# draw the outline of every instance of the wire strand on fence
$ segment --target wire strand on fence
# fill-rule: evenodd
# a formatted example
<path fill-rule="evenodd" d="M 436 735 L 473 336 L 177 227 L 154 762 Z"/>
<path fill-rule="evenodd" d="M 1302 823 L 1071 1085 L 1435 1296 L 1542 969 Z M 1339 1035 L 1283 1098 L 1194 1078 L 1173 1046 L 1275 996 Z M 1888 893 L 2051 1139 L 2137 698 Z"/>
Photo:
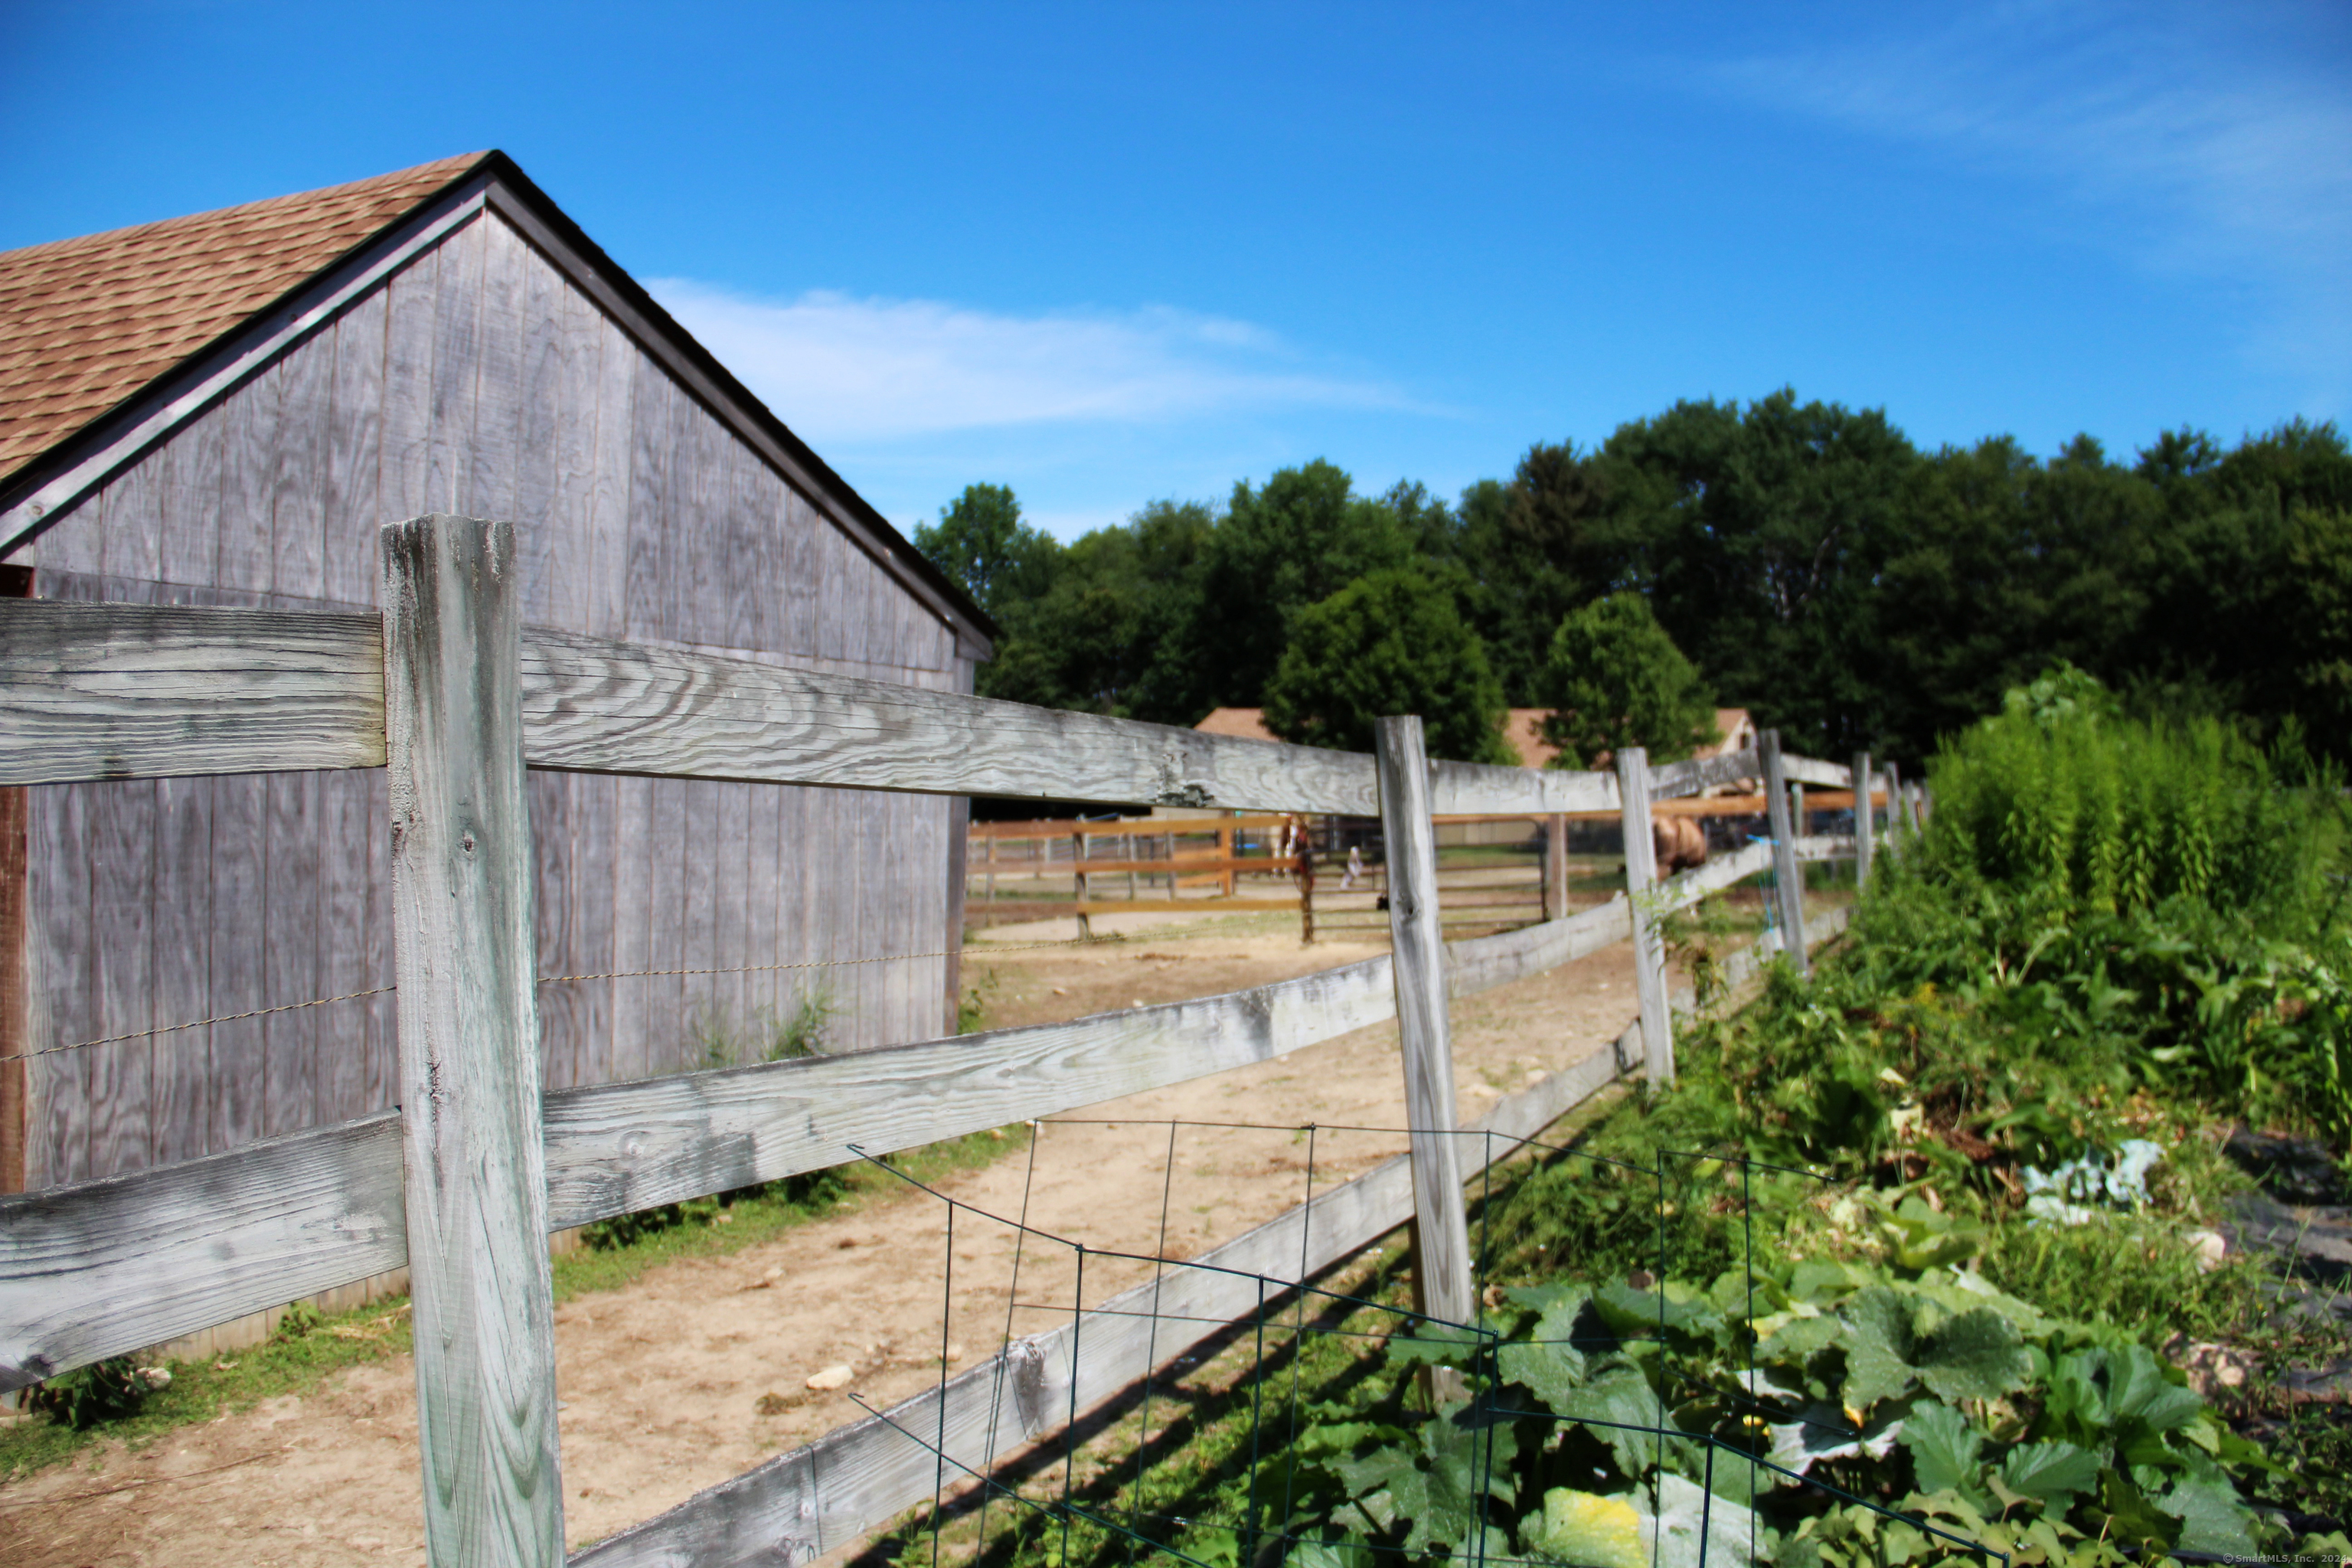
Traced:
<path fill-rule="evenodd" d="M 337 996 L 282 1005 L 96 1039 L 49 1046 L 33 1051 L 0 1056 L 0 1061 L 26 1060 L 63 1052 L 144 1039 L 164 1035 L 373 996 L 391 993 L 396 987 L 386 985 Z"/>

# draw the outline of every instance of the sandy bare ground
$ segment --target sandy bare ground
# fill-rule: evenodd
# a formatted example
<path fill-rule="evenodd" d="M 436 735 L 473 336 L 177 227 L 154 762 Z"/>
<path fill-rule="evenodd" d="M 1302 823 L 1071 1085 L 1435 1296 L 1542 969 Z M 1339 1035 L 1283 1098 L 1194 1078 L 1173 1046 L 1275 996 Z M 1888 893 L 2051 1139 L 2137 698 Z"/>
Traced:
<path fill-rule="evenodd" d="M 913 1191 L 798 1228 L 730 1256 L 665 1265 L 622 1289 L 572 1299 L 556 1315 L 567 1533 L 575 1547 L 608 1535 L 860 1415 L 850 1392 L 885 1406 L 937 1378 L 943 1346 L 961 1363 L 1067 1317 L 1076 1279 L 1072 1249 L 1033 1238 L 1023 1249 L 1015 1304 L 1011 1228 L 959 1211 L 950 1251 L 948 1205 Z M 173 1433 L 137 1452 L 108 1444 L 89 1461 L 0 1488 L 0 1561 L 27 1568 L 115 1562 L 195 1568 L 423 1561 L 413 1366 L 404 1356 L 332 1376 L 314 1391 Z M 1273 1062 L 1076 1113 L 1042 1126 L 1033 1148 L 942 1184 L 960 1202 L 1086 1243 L 1095 1249 L 1187 1257 L 1274 1215 L 1306 1195 L 1310 1121 L 1316 1187 L 1354 1175 L 1403 1147 L 1401 1136 L 1330 1129 L 1399 1126 L 1404 1115 L 1393 1026 L 1370 1029 Z M 967 957 L 968 983 L 992 974 L 991 1026 L 1041 1022 L 1231 990 L 1370 957 L 1386 946 L 1363 938 L 1300 948 L 1295 926 L 1265 922 L 1256 933 L 1188 938 L 1150 916 L 1112 916 L 1096 922 L 1127 940 L 1036 952 L 991 950 L 1068 934 L 1068 921 L 996 930 Z M 1634 1013 L 1629 948 L 1621 945 L 1570 967 L 1455 1005 L 1457 1089 L 1465 1116 L 1507 1090 L 1605 1047 Z M 1083 1293 L 1088 1305 L 1146 1277 L 1148 1265 L 1087 1256 Z M 855 1369 L 847 1390 L 809 1393 L 809 1376 L 835 1364 Z M 1178 1125 L 1170 1121 L 1271 1123 L 1269 1130 Z"/>

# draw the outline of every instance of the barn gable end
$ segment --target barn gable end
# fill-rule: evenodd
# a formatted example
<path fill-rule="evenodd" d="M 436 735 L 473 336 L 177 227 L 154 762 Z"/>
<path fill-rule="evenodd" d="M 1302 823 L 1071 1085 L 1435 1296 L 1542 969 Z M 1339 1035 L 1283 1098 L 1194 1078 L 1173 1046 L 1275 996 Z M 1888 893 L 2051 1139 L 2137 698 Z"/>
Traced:
<path fill-rule="evenodd" d="M 377 525 L 434 510 L 514 521 L 529 623 L 944 689 L 968 690 L 987 624 L 818 462 L 693 345 L 647 334 L 651 304 L 569 243 L 561 216 L 492 173 L 437 201 L 473 205 L 336 301 L 334 310 L 60 505 L 56 462 L 37 521 L 20 486 L 5 517 L 41 531 L 6 554 L 43 597 L 327 609 L 373 608 Z M 26 793 L 23 951 L 5 966 L 30 1047 L 132 1037 L 34 1058 L 16 1100 L 26 1186 L 109 1175 L 379 1110 L 393 1100 L 392 996 L 373 991 L 390 983 L 386 798 L 380 772 L 43 786 Z M 957 809 L 941 798 L 532 773 L 541 975 L 589 977 L 541 987 L 547 1087 L 634 1078 L 760 1051 L 762 1024 L 817 998 L 838 1009 L 835 1045 L 859 1047 L 937 1036 L 951 984 Z M 166 403 L 236 347 L 226 343 L 182 363 L 153 394 Z M 134 400 L 106 416 L 119 446 L 156 416 Z M 149 1037 L 142 1030 L 242 1013 L 257 1015 Z M 903 953 L 903 962 L 793 968 Z"/>

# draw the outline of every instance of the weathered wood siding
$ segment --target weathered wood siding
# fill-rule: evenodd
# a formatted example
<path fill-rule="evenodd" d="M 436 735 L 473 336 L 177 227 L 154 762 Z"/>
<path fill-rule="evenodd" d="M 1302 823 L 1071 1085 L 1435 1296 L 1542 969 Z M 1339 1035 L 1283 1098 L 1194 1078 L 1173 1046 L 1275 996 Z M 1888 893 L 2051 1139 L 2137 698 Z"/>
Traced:
<path fill-rule="evenodd" d="M 971 688 L 950 632 L 493 212 L 464 226 L 90 497 L 10 561 L 33 565 L 39 597 L 295 608 L 373 608 L 377 526 L 436 509 L 515 523 L 527 623 L 709 650 L 942 690 Z M 69 1043 L 389 984 L 388 807 L 383 773 L 372 771 L 48 786 L 28 791 L 28 1045 Z M 947 800 L 752 784 L 532 773 L 541 974 L 728 968 L 937 952 L 951 945 L 941 875 L 950 852 Z M 100 1177 L 380 1110 L 394 1097 L 393 998 L 377 996 L 42 1057 L 28 1065 L 27 1185 Z M 555 1089 L 698 1067 L 714 1034 L 748 1041 L 753 1021 L 822 986 L 847 1047 L 940 1034 L 949 972 L 936 958 L 816 969 L 575 981 L 540 988 L 546 1085 Z"/>

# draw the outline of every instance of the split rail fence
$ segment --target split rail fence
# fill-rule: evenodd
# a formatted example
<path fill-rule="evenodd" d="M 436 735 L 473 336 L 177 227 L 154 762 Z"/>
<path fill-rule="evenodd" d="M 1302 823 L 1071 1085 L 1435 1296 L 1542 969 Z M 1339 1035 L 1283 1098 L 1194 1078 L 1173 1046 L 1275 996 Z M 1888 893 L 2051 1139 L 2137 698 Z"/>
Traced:
<path fill-rule="evenodd" d="M 1657 924 L 1666 912 L 1772 864 L 1787 951 L 1804 962 L 1798 861 L 1873 846 L 1867 804 L 1856 838 L 1797 840 L 1788 827 L 1790 784 L 1843 787 L 1871 773 L 1783 755 L 1769 734 L 1759 752 L 1652 769 L 1631 750 L 1612 775 L 1428 762 L 1418 718 L 1383 720 L 1375 756 L 1331 752 L 816 674 L 520 626 L 510 526 L 436 515 L 383 529 L 382 616 L 18 600 L 0 606 L 0 784 L 376 766 L 389 769 L 401 1102 L 395 1110 L 131 1175 L 0 1198 L 0 1388 L 14 1388 L 405 1265 L 412 1279 L 425 1524 L 435 1565 L 564 1562 L 548 1247 L 550 1231 L 850 1162 L 1080 1107 L 1274 1058 L 1394 1016 L 1401 1027 L 1411 1152 L 1200 1258 L 1143 1312 L 1124 1297 L 1006 1350 L 891 1412 L 842 1427 L 575 1556 L 593 1564 L 804 1563 L 931 1495 L 938 1459 L 905 1430 L 1044 1436 L 1260 1306 L 1266 1279 L 1299 1282 L 1411 1222 L 1422 1310 L 1455 1322 L 1474 1318 L 1463 1181 L 1448 1039 L 1448 997 L 1486 991 L 1636 937 L 1642 1015 L 1610 1052 L 1505 1099 L 1471 1127 L 1526 1139 L 1641 1060 L 1653 1082 L 1672 1077 L 1671 1026 Z M 538 1068 L 530 835 L 523 783 L 526 767 L 935 793 L 1379 816 L 1387 840 L 1391 954 L 1249 991 L 1085 1019 L 847 1054 L 541 1094 Z M 1628 856 L 1632 897 L 1515 931 L 1445 945 L 1438 923 L 1432 814 L 1622 813 L 1629 845 L 1646 844 L 1651 804 L 1743 776 L 1767 780 L 1773 839 L 1652 889 L 1646 856 Z"/>

